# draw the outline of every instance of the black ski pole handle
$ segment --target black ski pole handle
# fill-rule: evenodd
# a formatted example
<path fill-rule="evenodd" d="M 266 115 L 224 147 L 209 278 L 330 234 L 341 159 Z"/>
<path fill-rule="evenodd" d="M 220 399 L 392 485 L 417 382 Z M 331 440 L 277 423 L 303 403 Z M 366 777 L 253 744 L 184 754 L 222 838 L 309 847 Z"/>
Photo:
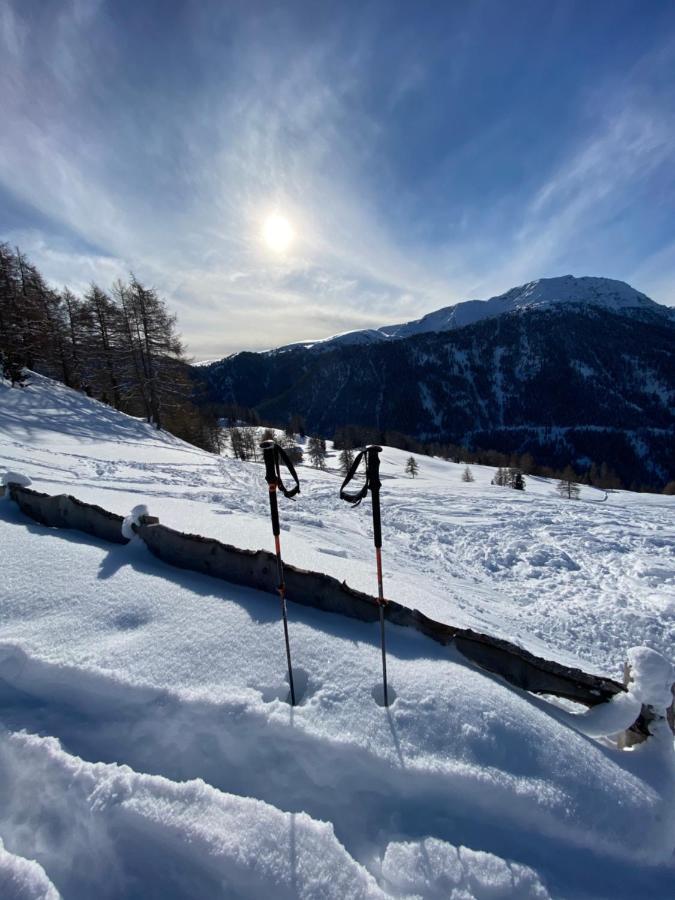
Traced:
<path fill-rule="evenodd" d="M 379 454 L 383 449 L 379 446 L 374 445 L 367 448 L 367 467 L 369 488 L 371 493 L 372 501 L 374 543 L 375 547 L 379 549 L 382 545 L 381 519 L 380 510 L 380 491 L 381 483 L 379 477 L 380 461 Z"/>
<path fill-rule="evenodd" d="M 277 478 L 275 454 L 276 443 L 272 440 L 267 440 L 260 443 L 260 448 L 262 449 L 266 472 L 265 477 L 268 485 L 277 484 Z"/>
<path fill-rule="evenodd" d="M 280 526 L 276 491 L 277 487 L 277 470 L 275 448 L 276 446 L 273 440 L 261 442 L 260 446 L 263 451 L 266 472 L 265 477 L 269 487 L 270 512 L 271 514 L 273 535 L 278 538 L 280 531 Z"/>
<path fill-rule="evenodd" d="M 287 498 L 291 498 L 300 492 L 300 483 L 294 466 L 290 458 L 284 450 L 273 439 L 261 442 L 260 447 L 263 451 L 266 472 L 265 477 L 268 484 L 277 486 Z M 291 488 L 286 488 L 280 475 L 280 459 L 293 479 L 295 485 Z"/>

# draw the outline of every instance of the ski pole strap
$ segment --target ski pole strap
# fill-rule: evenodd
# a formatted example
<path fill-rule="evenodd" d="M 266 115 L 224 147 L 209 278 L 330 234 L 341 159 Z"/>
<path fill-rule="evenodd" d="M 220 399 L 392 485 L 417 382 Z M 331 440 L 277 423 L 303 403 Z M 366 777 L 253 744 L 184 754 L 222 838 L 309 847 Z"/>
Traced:
<path fill-rule="evenodd" d="M 270 440 L 260 444 L 263 453 L 266 470 L 265 477 L 268 485 L 278 487 L 287 498 L 291 498 L 300 492 L 300 483 L 294 466 L 286 451 L 275 442 Z M 294 486 L 289 489 L 285 486 L 280 473 L 280 460 L 288 471 L 294 482 Z"/>
<path fill-rule="evenodd" d="M 359 505 L 369 491 L 378 496 L 381 485 L 379 478 L 379 453 L 382 448 L 378 446 L 371 446 L 357 454 L 340 488 L 340 498 L 355 506 Z M 349 492 L 345 489 L 355 476 L 361 462 L 365 458 L 366 463 L 365 472 L 365 483 L 357 492 Z"/>

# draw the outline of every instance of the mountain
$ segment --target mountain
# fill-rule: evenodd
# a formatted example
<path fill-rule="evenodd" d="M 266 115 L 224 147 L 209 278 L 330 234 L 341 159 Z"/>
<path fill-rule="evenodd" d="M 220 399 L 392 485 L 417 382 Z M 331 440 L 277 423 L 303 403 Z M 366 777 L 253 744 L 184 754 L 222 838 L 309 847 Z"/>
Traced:
<path fill-rule="evenodd" d="M 439 309 L 416 320 L 401 324 L 343 333 L 322 340 L 294 343 L 268 352 L 272 353 L 302 348 L 324 351 L 337 345 L 372 344 L 434 332 L 448 331 L 500 315 L 524 310 L 545 309 L 558 304 L 591 306 L 625 314 L 639 314 L 644 312 L 673 314 L 669 308 L 661 306 L 623 281 L 598 277 L 576 277 L 569 275 L 560 277 L 536 280 L 486 300 L 468 300 Z"/>
<path fill-rule="evenodd" d="M 670 310 L 623 283 L 599 278 L 575 279 L 571 277 L 536 281 L 488 301 L 471 301 L 438 312 L 408 325 L 388 328 L 388 335 L 365 344 L 336 340 L 325 342 L 320 353 L 311 345 L 264 353 L 241 353 L 197 370 L 213 401 L 253 407 L 266 419 L 284 423 L 294 412 L 304 416 L 309 429 L 329 436 L 340 425 L 351 424 L 404 433 L 425 441 L 451 442 L 506 452 L 532 453 L 538 462 L 559 467 L 571 462 L 579 471 L 604 462 L 616 470 L 625 483 L 660 487 L 675 475 L 675 320 Z"/>

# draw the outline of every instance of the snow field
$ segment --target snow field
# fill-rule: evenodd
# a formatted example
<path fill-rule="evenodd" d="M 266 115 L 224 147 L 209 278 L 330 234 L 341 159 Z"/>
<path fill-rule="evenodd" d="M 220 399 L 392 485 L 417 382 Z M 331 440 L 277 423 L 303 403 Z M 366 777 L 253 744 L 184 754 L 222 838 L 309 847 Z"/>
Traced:
<path fill-rule="evenodd" d="M 387 711 L 374 701 L 381 680 L 378 627 L 289 604 L 290 634 L 299 706 L 290 708 L 279 606 L 276 598 L 162 565 L 137 539 L 125 546 L 105 544 L 75 532 L 47 529 L 23 517 L 11 501 L 0 501 L 0 891 L 3 897 L 259 897 L 590 898 L 672 897 L 675 882 L 675 777 L 672 736 L 665 726 L 645 744 L 622 753 L 611 739 L 588 737 L 624 728 L 643 698 L 664 704 L 672 671 L 639 643 L 672 653 L 673 498 L 616 493 L 600 505 L 591 489 L 578 504 L 559 500 L 549 482 L 530 479 L 525 495 L 489 485 L 493 470 L 473 467 L 476 483 L 461 483 L 461 466 L 421 457 L 417 480 L 402 478 L 406 454 L 386 448 L 382 457 L 386 593 L 444 620 L 490 631 L 577 665 L 582 651 L 597 669 L 617 677 L 629 657 L 634 680 L 631 695 L 583 715 L 507 687 L 421 635 L 388 625 L 388 668 L 397 699 Z M 0 466 L 30 476 L 37 490 L 70 493 L 132 518 L 141 503 L 168 525 L 256 549 L 272 545 L 262 466 L 212 457 L 55 384 L 38 378 L 23 392 L 0 387 Z M 350 510 L 337 502 L 338 476 L 302 467 L 303 492 L 297 503 L 282 502 L 282 545 L 287 561 L 328 572 L 372 593 L 374 581 L 369 507 Z"/>
<path fill-rule="evenodd" d="M 376 627 L 290 605 L 291 640 L 301 705 L 290 709 L 278 605 L 273 597 L 162 566 L 139 544 L 107 546 L 73 533 L 53 531 L 26 521 L 11 503 L 1 504 L 0 537 L 7 552 L 3 623 L 0 633 L 0 713 L 11 747 L 22 730 L 59 737 L 69 752 L 30 737 L 11 758 L 24 772 L 23 781 L 5 758 L 0 833 L 13 853 L 38 860 L 65 896 L 133 896 L 133 879 L 158 885 L 158 896 L 190 896 L 175 872 L 163 882 L 144 851 L 144 869 L 129 848 L 139 844 L 135 826 L 117 824 L 118 810 L 89 831 L 94 787 L 82 792 L 82 812 L 73 820 L 73 787 L 65 776 L 54 777 L 55 757 L 67 773 L 83 769 L 76 757 L 127 766 L 178 782 L 200 778 L 224 793 L 257 799 L 276 811 L 304 813 L 335 828 L 332 851 L 359 883 L 369 873 L 385 892 L 420 876 L 391 869 L 399 854 L 423 851 L 391 848 L 426 841 L 430 827 L 435 840 L 448 845 L 437 862 L 439 885 L 448 884 L 448 868 L 461 873 L 454 848 L 463 844 L 488 852 L 504 878 L 512 868 L 553 869 L 582 850 L 610 859 L 624 878 L 627 859 L 635 866 L 667 860 L 673 846 L 672 750 L 655 741 L 630 754 L 596 743 L 574 730 L 570 714 L 508 688 L 463 664 L 453 653 L 405 630 L 389 627 L 389 669 L 398 697 L 388 713 L 372 699 L 380 677 Z M 328 877 L 329 888 L 317 889 L 314 861 L 304 896 L 369 896 Z M 79 852 L 91 859 L 93 839 L 110 850 L 111 857 L 96 856 L 89 886 L 72 860 Z M 69 876 L 53 858 L 63 852 L 66 833 L 74 844 L 65 848 Z M 458 885 L 481 883 L 472 863 Z M 523 882 L 539 892 L 522 896 L 545 896 L 539 875 Z M 236 881 L 227 861 L 218 858 L 224 882 Z M 194 867 L 211 871 L 212 859 L 195 854 Z M 216 881 L 205 880 L 202 896 L 217 896 Z M 241 896 L 259 896 L 257 882 L 248 881 Z M 179 835 L 195 843 L 181 812 Z M 254 854 L 239 828 L 240 853 Z M 171 828 L 153 836 L 152 842 L 168 843 Z M 42 824 L 58 819 L 50 839 Z M 164 823 L 163 800 L 154 818 Z M 468 896 L 512 896 L 479 891 Z M 36 824 L 23 827 L 29 809 Z M 34 574 L 50 572 L 49 584 Z M 119 882 L 106 875 L 120 868 Z M 258 821 L 257 806 L 248 811 Z"/>
<path fill-rule="evenodd" d="M 414 481 L 403 474 L 408 453 L 385 447 L 382 457 L 385 594 L 440 620 L 498 634 L 540 654 L 620 678 L 629 647 L 646 644 L 672 658 L 675 641 L 675 497 L 617 492 L 601 503 L 603 492 L 583 487 L 581 501 L 566 501 L 557 496 L 554 482 L 528 477 L 525 493 L 490 485 L 495 470 L 473 465 L 474 484 L 460 481 L 464 466 L 419 456 L 420 474 Z M 24 391 L 12 391 L 0 383 L 0 464 L 31 477 L 37 490 L 69 493 L 125 516 L 140 502 L 171 527 L 253 549 L 271 546 L 267 492 L 262 465 L 215 457 L 37 375 Z M 285 561 L 333 575 L 371 594 L 375 585 L 369 502 L 354 510 L 338 500 L 337 454 L 330 453 L 326 473 L 301 465 L 302 492 L 296 503 L 281 500 L 282 546 Z"/>

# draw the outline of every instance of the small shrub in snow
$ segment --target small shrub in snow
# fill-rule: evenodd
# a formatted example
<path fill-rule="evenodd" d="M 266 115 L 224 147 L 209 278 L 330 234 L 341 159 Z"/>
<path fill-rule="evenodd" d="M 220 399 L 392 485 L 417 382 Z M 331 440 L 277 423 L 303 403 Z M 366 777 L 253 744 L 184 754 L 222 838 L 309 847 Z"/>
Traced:
<path fill-rule="evenodd" d="M 523 477 L 522 472 L 519 468 L 513 466 L 506 468 L 500 466 L 497 471 L 491 482 L 494 485 L 511 487 L 516 490 L 525 490 L 525 481 Z"/>
<path fill-rule="evenodd" d="M 513 489 L 518 490 L 525 490 L 525 481 L 522 474 L 519 470 L 515 469 L 510 469 L 510 485 Z"/>
<path fill-rule="evenodd" d="M 469 466 L 467 465 L 464 470 L 461 477 L 462 481 L 467 483 L 476 481 L 471 471 Z"/>
<path fill-rule="evenodd" d="M 406 464 L 405 471 L 413 478 L 415 478 L 419 470 L 419 466 L 415 459 L 411 456 L 408 460 Z"/>

